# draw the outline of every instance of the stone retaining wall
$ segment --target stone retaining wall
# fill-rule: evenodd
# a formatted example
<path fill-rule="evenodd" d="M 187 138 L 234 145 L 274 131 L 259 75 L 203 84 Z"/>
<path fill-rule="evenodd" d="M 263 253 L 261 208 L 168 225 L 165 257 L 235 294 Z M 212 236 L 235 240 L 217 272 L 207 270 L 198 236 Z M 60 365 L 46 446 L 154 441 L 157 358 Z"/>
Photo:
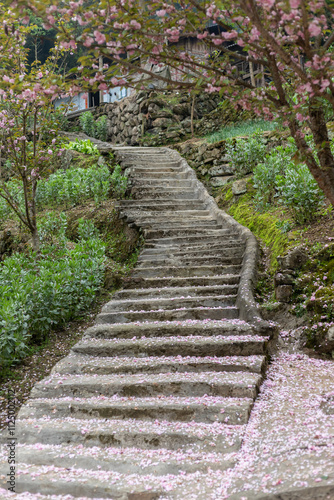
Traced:
<path fill-rule="evenodd" d="M 142 91 L 118 102 L 104 104 L 95 110 L 96 118 L 103 115 L 108 117 L 108 141 L 118 144 L 141 145 L 159 145 L 171 142 L 178 142 L 191 133 L 191 108 L 192 98 L 188 93 L 166 92 L 161 93 Z M 194 124 L 196 130 L 203 125 L 203 119 L 209 113 L 215 110 L 220 99 L 219 95 L 202 94 L 196 98 L 194 110 Z M 215 122 L 211 124 L 211 131 L 220 129 L 219 117 L 215 117 Z"/>
<path fill-rule="evenodd" d="M 230 164 L 226 152 L 226 140 L 211 144 L 200 139 L 195 141 L 188 141 L 173 146 L 187 161 L 190 166 L 197 172 L 198 177 L 208 185 L 214 188 L 220 187 L 237 178 L 237 173 L 234 168 Z M 274 131 L 263 132 L 264 143 L 267 143 L 268 150 L 280 144 L 284 141 L 284 136 Z"/>

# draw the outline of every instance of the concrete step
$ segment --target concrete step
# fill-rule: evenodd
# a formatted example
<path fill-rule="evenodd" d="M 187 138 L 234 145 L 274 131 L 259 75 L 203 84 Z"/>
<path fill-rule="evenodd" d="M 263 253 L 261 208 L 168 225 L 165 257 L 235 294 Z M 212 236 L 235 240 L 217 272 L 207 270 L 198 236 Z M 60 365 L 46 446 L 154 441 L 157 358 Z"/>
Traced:
<path fill-rule="evenodd" d="M 212 213 L 208 210 L 202 209 L 204 210 L 187 210 L 183 209 L 167 210 L 162 211 L 154 208 L 151 210 L 140 210 L 138 209 L 124 208 L 121 213 L 122 214 L 129 218 L 143 218 L 148 217 L 155 218 L 159 218 L 159 220 L 163 220 L 172 218 L 176 220 L 182 218 L 207 217 Z"/>
<path fill-rule="evenodd" d="M 46 466 L 42 467 L 28 464 L 20 463 L 19 483 L 15 488 L 16 494 L 11 498 L 40 499 L 64 499 L 75 498 L 86 499 L 91 498 L 97 499 L 128 500 L 132 499 L 153 500 L 167 494 L 166 481 L 172 476 L 128 475 L 112 471 L 72 469 L 61 467 Z M 0 485 L 1 491 L 8 487 L 5 479 L 8 468 L 5 463 L 0 465 Z M 174 488 L 177 483 L 174 479 Z"/>
<path fill-rule="evenodd" d="M 173 218 L 167 219 L 140 217 L 136 217 L 132 218 L 128 218 L 129 223 L 134 222 L 140 227 L 155 230 L 164 230 L 168 229 L 174 230 L 174 229 L 183 231 L 184 230 L 188 231 L 189 229 L 193 230 L 194 228 L 199 230 L 212 229 L 222 229 L 222 225 L 218 224 L 216 220 L 211 218 L 201 218 L 197 217 L 184 219 L 180 218 Z"/>
<path fill-rule="evenodd" d="M 231 285 L 214 286 L 182 287 L 169 287 L 161 288 L 139 289 L 128 290 L 124 289 L 120 290 L 113 295 L 113 299 L 121 299 L 164 298 L 175 298 L 179 297 L 181 298 L 216 295 L 235 295 L 238 290 L 237 284 Z"/>
<path fill-rule="evenodd" d="M 236 295 L 213 295 L 211 296 L 183 297 L 169 298 L 159 298 L 127 299 L 119 300 L 113 299 L 104 305 L 101 311 L 102 313 L 117 312 L 123 312 L 127 311 L 131 312 L 138 311 L 142 312 L 145 311 L 168 310 L 186 308 L 198 308 L 202 307 L 206 308 L 213 307 L 222 307 L 235 305 Z"/>
<path fill-rule="evenodd" d="M 148 189 L 152 188 L 154 190 L 161 190 L 163 191 L 167 188 L 179 188 L 177 189 L 186 188 L 190 188 L 194 186 L 194 182 L 193 178 L 184 178 L 176 176 L 168 175 L 169 176 L 164 175 L 162 184 L 161 176 L 157 178 L 153 177 L 143 176 L 139 176 L 133 180 L 133 184 L 135 187 L 135 189 L 140 189 L 142 186 Z"/>
<path fill-rule="evenodd" d="M 155 450 L 147 450 L 135 448 L 128 448 L 110 447 L 106 448 L 94 447 L 90 448 L 77 445 L 39 445 L 20 445 L 20 463 L 44 466 L 64 467 L 68 469 L 97 470 L 118 472 L 122 474 L 129 474 L 161 476 L 167 474 L 193 473 L 205 467 L 214 470 L 224 470 L 235 465 L 235 454 L 211 453 L 194 452 L 190 450 L 178 451 L 165 449 Z"/>
<path fill-rule="evenodd" d="M 215 422 L 225 423 L 231 425 L 243 425 L 247 422 L 253 403 L 253 398 L 239 398 L 212 396 L 207 395 L 199 397 L 180 397 L 160 395 L 156 397 L 116 397 L 109 398 L 104 395 L 100 397 L 81 398 L 75 397 L 30 399 L 28 403 L 21 409 L 20 418 L 36 419 L 40 418 L 43 422 L 45 416 L 54 419 L 76 418 L 76 420 L 105 419 L 111 420 L 125 418 L 123 419 L 171 421 L 194 422 L 211 424 Z M 108 446 L 115 446 L 115 442 L 109 442 Z M 18 429 L 18 436 L 21 442 L 21 433 Z M 77 442 L 75 437 L 69 442 Z M 53 444 L 49 441 L 44 444 Z M 131 442 L 130 446 L 135 445 Z"/>
<path fill-rule="evenodd" d="M 189 406 L 173 399 L 161 399 L 161 406 L 166 409 L 166 414 L 170 416 L 170 420 L 155 421 L 150 418 L 145 419 L 123 418 L 107 420 L 96 418 L 71 418 L 57 419 L 53 412 L 50 419 L 41 420 L 22 416 L 29 413 L 30 402 L 21 409 L 22 414 L 18 423 L 18 431 L 20 443 L 25 444 L 63 445 L 70 444 L 80 444 L 86 447 L 99 447 L 103 449 L 111 446 L 121 448 L 136 447 L 142 449 L 155 450 L 159 449 L 180 450 L 186 450 L 191 446 L 193 451 L 230 453 L 239 450 L 246 426 L 242 424 L 237 425 L 220 423 L 214 419 L 208 423 L 191 421 L 191 414 L 195 412 L 205 414 L 205 405 L 215 406 L 218 415 L 223 415 L 220 410 L 229 411 L 221 399 L 205 397 L 207 398 L 195 398 L 189 402 Z M 238 411 L 241 417 L 251 409 L 253 401 L 228 400 L 232 412 Z M 148 399 L 146 403 L 141 401 L 136 413 L 148 414 L 150 406 L 154 409 L 153 414 L 159 410 L 159 406 L 153 406 Z M 73 400 L 73 413 L 78 413 L 84 402 Z M 114 404 L 115 412 L 120 413 L 122 406 L 121 402 Z M 185 418 L 179 422 L 175 420 L 182 412 Z M 44 405 L 49 405 L 51 401 L 45 401 Z M 34 400 L 35 410 L 37 401 Z M 123 407 L 128 408 L 124 402 Z M 67 400 L 67 408 L 70 406 Z M 61 403 L 65 407 L 66 403 Z"/>
<path fill-rule="evenodd" d="M 242 256 L 217 256 L 209 255 L 188 257 L 187 255 L 175 256 L 176 255 L 168 257 L 152 257 L 151 259 L 147 259 L 139 260 L 136 266 L 137 270 L 148 267 L 148 265 L 151 267 L 167 267 L 184 266 L 189 267 L 205 265 L 208 266 L 231 265 L 242 265 Z"/>
<path fill-rule="evenodd" d="M 145 248 L 156 248 L 160 247 L 162 249 L 167 246 L 174 245 L 180 245 L 180 247 L 185 246 L 183 247 L 187 248 L 192 245 L 197 248 L 205 248 L 205 245 L 217 244 L 217 242 L 221 241 L 222 248 L 223 247 L 229 244 L 234 245 L 239 242 L 244 245 L 243 241 L 239 239 L 239 235 L 234 233 L 230 233 L 226 230 L 225 234 L 212 234 L 208 235 L 199 233 L 197 234 L 179 235 L 158 237 L 154 238 L 153 236 L 145 242 Z"/>
<path fill-rule="evenodd" d="M 133 169 L 134 171 L 138 169 L 161 169 L 170 168 L 179 169 L 184 172 L 184 169 L 181 167 L 179 162 L 174 160 L 161 160 L 161 158 L 153 158 L 149 159 L 136 159 L 135 165 L 130 159 L 122 161 L 122 166 L 124 167 Z"/>
<path fill-rule="evenodd" d="M 99 358 L 72 353 L 64 358 L 54 366 L 51 373 L 58 374 L 91 374 L 106 375 L 120 373 L 142 373 L 149 374 L 154 373 L 213 372 L 248 372 L 261 374 L 265 368 L 266 360 L 265 356 L 258 355 L 250 356 L 200 357 L 189 356 L 187 357 L 178 356 L 142 357 Z"/>
<path fill-rule="evenodd" d="M 84 339 L 95 338 L 108 338 L 127 339 L 137 338 L 163 337 L 212 336 L 225 336 L 229 337 L 251 335 L 255 334 L 252 327 L 243 321 L 236 319 L 230 320 L 226 319 L 222 320 L 209 320 L 163 321 L 123 324 L 96 324 L 86 330 Z"/>
<path fill-rule="evenodd" d="M 221 255 L 226 253 L 230 253 L 239 255 L 243 255 L 244 251 L 244 246 L 242 243 L 236 246 L 233 241 L 222 241 L 219 239 L 214 239 L 208 244 L 198 242 L 196 245 L 195 241 L 187 243 L 177 243 L 163 244 L 164 240 L 157 240 L 156 245 L 151 245 L 151 243 L 145 243 L 144 248 L 139 257 L 140 258 L 148 256 L 169 255 L 196 255 L 200 254 L 217 255 Z M 158 243 L 159 241 L 163 243 Z"/>
<path fill-rule="evenodd" d="M 170 337 L 166 338 L 154 337 L 149 338 L 115 339 L 84 339 L 76 344 L 72 349 L 72 352 L 89 355 L 106 357 L 123 356 L 177 356 L 181 351 L 183 356 L 215 356 L 219 357 L 232 356 L 262 355 L 266 353 L 267 337 L 261 337 L 254 335 L 230 336 L 219 336 L 211 337 L 190 335 L 185 337 Z"/>
<path fill-rule="evenodd" d="M 174 177 L 176 178 L 185 179 L 190 178 L 190 173 L 183 170 L 182 167 L 168 166 L 161 167 L 153 166 L 133 166 L 127 168 L 127 173 L 132 179 L 136 180 L 139 178 L 145 178 L 147 177 L 152 179 L 156 178 L 161 180 L 162 177 L 166 178 L 170 178 Z"/>
<path fill-rule="evenodd" d="M 183 225 L 178 227 L 176 225 L 169 227 L 165 225 L 160 224 L 158 228 L 149 229 L 144 228 L 143 233 L 147 241 L 151 240 L 162 239 L 181 237 L 186 239 L 190 237 L 194 237 L 198 239 L 211 237 L 216 239 L 216 242 L 219 238 L 223 239 L 230 236 L 229 230 L 224 229 L 219 225 L 211 227 L 197 227 L 197 225 L 193 226 L 191 224 L 187 225 Z"/>
<path fill-rule="evenodd" d="M 153 321 L 165 321 L 202 320 L 208 319 L 217 320 L 239 318 L 239 310 L 233 306 L 226 306 L 224 307 L 208 307 L 178 308 L 165 310 L 161 309 L 155 310 L 125 311 L 101 313 L 96 317 L 96 323 L 123 323 Z"/>
<path fill-rule="evenodd" d="M 262 378 L 259 374 L 240 372 L 214 372 L 153 373 L 117 374 L 100 375 L 98 374 L 78 375 L 65 374 L 59 375 L 55 374 L 45 379 L 41 382 L 36 383 L 30 394 L 30 398 L 48 398 L 75 397 L 79 396 L 84 398 L 104 396 L 110 398 L 114 396 L 121 397 L 153 397 L 161 395 L 167 396 L 171 395 L 181 397 L 201 397 L 205 395 L 214 396 L 241 398 L 255 398 Z"/>
<path fill-rule="evenodd" d="M 221 285 L 238 284 L 240 279 L 240 274 L 222 274 L 219 275 L 205 276 L 172 277 L 146 278 L 142 276 L 134 277 L 124 282 L 124 289 L 133 289 L 140 288 L 144 289 L 151 288 L 175 287 L 192 286 L 204 286 Z"/>
<path fill-rule="evenodd" d="M 149 197 L 156 200 L 161 199 L 165 199 L 194 200 L 198 198 L 198 196 L 195 190 L 190 188 L 169 188 L 162 186 L 156 186 L 155 189 L 151 188 L 140 187 L 136 188 L 132 188 L 131 192 L 133 199 L 137 200 Z"/>
<path fill-rule="evenodd" d="M 139 211 L 152 210 L 162 212 L 166 210 L 170 211 L 189 210 L 206 210 L 206 204 L 198 199 L 190 200 L 181 200 L 159 199 L 159 201 L 149 198 L 151 199 L 143 199 L 139 201 L 131 199 L 122 200 L 117 202 L 116 205 L 118 207 L 122 210 L 135 210 Z"/>
<path fill-rule="evenodd" d="M 229 274 L 240 274 L 240 265 L 228 264 L 224 265 L 218 264 L 216 265 L 182 266 L 167 266 L 145 267 L 135 268 L 132 274 L 133 278 L 140 277 L 148 278 L 173 277 L 198 277 L 219 276 Z"/>
<path fill-rule="evenodd" d="M 203 246 L 202 248 L 193 250 L 191 246 L 186 249 L 176 246 L 172 246 L 164 248 L 145 249 L 141 253 L 138 259 L 138 262 L 153 260 L 154 261 L 158 259 L 185 257 L 192 258 L 199 258 L 207 256 L 212 257 L 230 256 L 237 257 L 243 257 L 245 249 L 240 246 L 223 247 L 217 245 L 217 248 L 206 248 Z"/>

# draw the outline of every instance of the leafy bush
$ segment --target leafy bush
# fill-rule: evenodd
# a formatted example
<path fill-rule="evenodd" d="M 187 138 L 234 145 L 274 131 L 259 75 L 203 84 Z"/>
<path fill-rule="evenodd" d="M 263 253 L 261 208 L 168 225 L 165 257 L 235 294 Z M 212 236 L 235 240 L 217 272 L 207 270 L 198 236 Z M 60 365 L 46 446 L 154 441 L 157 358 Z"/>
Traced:
<path fill-rule="evenodd" d="M 90 155 L 99 155 L 99 152 L 97 146 L 92 143 L 89 139 L 85 140 L 78 140 L 77 138 L 77 140 L 63 145 L 64 148 L 67 149 L 78 151 L 78 152 Z"/>
<path fill-rule="evenodd" d="M 289 163 L 293 163 L 291 161 L 292 146 L 285 148 L 279 146 L 266 155 L 263 162 L 257 164 L 254 169 L 253 174 L 254 172 L 253 182 L 256 189 L 256 194 L 254 198 L 257 209 L 261 211 L 266 209 L 271 204 L 274 202 L 274 198 L 277 197 L 277 192 L 276 179 L 278 175 L 283 175 L 285 166 Z"/>
<path fill-rule="evenodd" d="M 255 134 L 247 139 L 229 139 L 226 141 L 227 157 L 232 166 L 235 170 L 238 177 L 242 177 L 248 173 L 252 172 L 256 165 L 263 160 L 266 151 L 266 147 L 261 136 Z"/>
<path fill-rule="evenodd" d="M 90 111 L 88 111 L 81 114 L 79 119 L 80 125 L 84 133 L 91 137 L 95 137 L 95 121 L 93 115 Z"/>
<path fill-rule="evenodd" d="M 54 207 L 64 203 L 67 206 L 72 206 L 87 199 L 93 198 L 97 204 L 106 199 L 108 195 L 113 178 L 107 166 L 91 167 L 86 169 L 80 168 L 76 168 L 65 170 L 59 170 L 52 174 L 47 181 L 40 181 L 37 193 L 37 202 L 40 207 Z"/>
<path fill-rule="evenodd" d="M 111 181 L 113 188 L 114 193 L 117 197 L 122 198 L 125 194 L 127 188 L 127 184 L 128 180 L 127 177 L 122 175 L 120 165 L 116 165 L 113 172 L 111 176 Z"/>
<path fill-rule="evenodd" d="M 47 236 L 43 238 L 40 258 L 36 259 L 33 253 L 27 255 L 15 254 L 5 260 L 0 270 L 0 326 L 1 330 L 0 345 L 0 365 L 9 365 L 27 354 L 30 340 L 39 342 L 45 339 L 50 329 L 66 322 L 80 314 L 90 306 L 103 281 L 104 275 L 105 247 L 103 243 L 97 236 L 93 236 L 86 240 L 81 238 L 78 243 L 71 242 L 71 245 L 57 245 Z M 86 225 L 81 223 L 81 235 L 91 233 L 91 224 Z M 56 229 L 54 217 L 46 230 L 46 234 Z M 63 238 L 65 219 L 59 225 L 59 236 Z"/>
<path fill-rule="evenodd" d="M 107 139 L 107 118 L 104 114 L 96 121 L 95 126 L 95 133 L 94 137 L 102 141 L 106 141 Z"/>
<path fill-rule="evenodd" d="M 276 178 L 276 185 L 284 205 L 292 209 L 295 221 L 299 224 L 302 224 L 311 220 L 312 220 L 322 204 L 324 200 L 324 196 L 318 187 L 316 182 L 305 164 L 298 165 L 288 165 L 285 169 L 284 175 L 278 176 Z"/>
<path fill-rule="evenodd" d="M 297 149 L 294 140 L 290 138 L 289 143 L 285 147 L 279 146 L 266 155 L 264 162 L 258 164 L 254 169 L 254 185 L 256 192 L 254 198 L 257 209 L 262 210 L 266 209 L 268 205 L 273 204 L 276 198 L 278 202 L 291 209 L 296 223 L 302 224 L 313 219 L 323 202 L 324 197 L 317 185 L 307 166 L 303 164 L 296 165 L 292 158 L 296 153 Z"/>
<path fill-rule="evenodd" d="M 100 117 L 95 122 L 93 114 L 89 110 L 80 115 L 80 120 L 79 118 L 81 128 L 88 136 L 93 137 L 102 141 L 107 141 L 107 118 L 105 115 Z"/>

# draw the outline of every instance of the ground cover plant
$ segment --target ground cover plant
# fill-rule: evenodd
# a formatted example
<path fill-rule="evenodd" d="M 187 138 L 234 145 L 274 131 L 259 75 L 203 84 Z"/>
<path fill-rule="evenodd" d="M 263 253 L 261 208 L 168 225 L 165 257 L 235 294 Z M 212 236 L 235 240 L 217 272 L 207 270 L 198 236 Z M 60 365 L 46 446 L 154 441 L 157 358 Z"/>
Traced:
<path fill-rule="evenodd" d="M 80 115 L 79 121 L 82 131 L 88 135 L 88 136 L 93 137 L 102 141 L 107 141 L 107 117 L 104 115 L 95 120 L 93 115 L 91 111 L 86 111 Z"/>
<path fill-rule="evenodd" d="M 32 251 L 24 255 L 18 253 L 6 258 L 0 269 L 0 324 L 1 328 L 0 349 L 0 365 L 5 366 L 27 355 L 31 341 L 38 343 L 44 340 L 49 330 L 71 320 L 90 306 L 103 282 L 104 274 L 105 246 L 84 220 L 80 225 L 80 236 L 78 242 L 69 245 L 65 235 L 66 225 L 66 216 L 53 215 L 40 222 L 41 250 L 38 260 Z"/>
<path fill-rule="evenodd" d="M 247 136 L 266 131 L 278 130 L 278 124 L 275 122 L 269 122 L 262 120 L 249 120 L 251 121 L 239 122 L 226 126 L 220 130 L 211 134 L 206 137 L 206 141 L 209 143 L 213 143 L 232 138 L 240 136 Z"/>
<path fill-rule="evenodd" d="M 85 200 L 93 198 L 97 205 L 108 198 L 113 178 L 108 167 L 106 166 L 93 166 L 86 169 L 82 168 L 73 168 L 65 170 L 59 169 L 46 180 L 39 183 L 36 198 L 37 204 L 39 208 L 62 206 L 68 207 L 73 206 Z"/>
<path fill-rule="evenodd" d="M 102 165 L 90 164 L 91 155 L 97 158 L 96 151 L 88 140 L 80 143 L 69 143 L 68 148 L 73 147 L 85 152 L 81 160 L 86 156 L 88 168 L 71 166 L 65 170 L 59 168 L 46 179 L 40 180 L 36 192 L 36 215 L 39 240 L 39 248 L 38 253 L 27 241 L 23 252 L 5 256 L 0 266 L 0 326 L 1 330 L 0 349 L 0 366 L 2 370 L 18 362 L 46 341 L 51 330 L 58 328 L 81 315 L 91 307 L 97 295 L 105 284 L 106 272 L 108 276 L 109 289 L 115 283 L 120 283 L 119 277 L 124 276 L 135 262 L 136 251 L 133 246 L 117 255 L 114 248 L 118 238 L 122 246 L 123 230 L 107 227 L 104 218 L 97 220 L 97 227 L 82 208 L 93 201 L 93 207 L 105 215 L 111 224 L 115 224 L 114 209 L 110 215 L 108 202 L 111 195 L 119 199 L 124 196 L 127 186 L 127 178 L 123 176 L 119 166 L 110 165 L 108 157 Z M 2 203 L 0 209 L 7 219 L 2 221 L 2 226 L 5 230 L 9 223 L 17 226 L 18 220 L 10 205 Z M 23 187 L 15 179 L 17 205 L 24 204 Z M 73 217 L 72 212 L 77 206 L 78 210 Z M 123 260 L 129 252 L 131 258 Z M 8 180 L 5 186 L 15 181 Z"/>

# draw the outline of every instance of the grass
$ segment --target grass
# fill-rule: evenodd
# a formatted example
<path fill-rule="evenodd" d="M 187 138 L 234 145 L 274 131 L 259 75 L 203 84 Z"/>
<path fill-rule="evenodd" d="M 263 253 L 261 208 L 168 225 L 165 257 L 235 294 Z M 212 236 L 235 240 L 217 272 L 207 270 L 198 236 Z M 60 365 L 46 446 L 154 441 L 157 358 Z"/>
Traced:
<path fill-rule="evenodd" d="M 228 126 L 227 126 L 220 130 L 211 134 L 206 137 L 207 142 L 212 143 L 218 142 L 222 140 L 239 136 L 248 136 L 253 134 L 256 132 L 262 132 L 274 130 L 278 129 L 279 125 L 275 122 L 271 122 L 263 120 L 256 120 L 252 121 L 242 122 Z"/>

